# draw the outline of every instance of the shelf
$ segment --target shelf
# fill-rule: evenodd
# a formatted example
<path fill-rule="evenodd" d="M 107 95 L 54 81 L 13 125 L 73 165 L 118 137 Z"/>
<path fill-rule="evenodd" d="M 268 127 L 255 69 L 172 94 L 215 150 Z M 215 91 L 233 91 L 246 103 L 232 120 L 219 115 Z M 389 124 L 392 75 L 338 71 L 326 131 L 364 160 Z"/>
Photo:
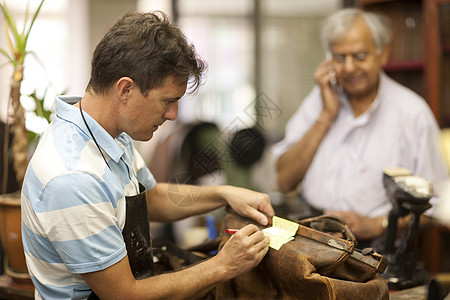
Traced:
<path fill-rule="evenodd" d="M 364 5 L 376 4 L 386 2 L 393 2 L 397 0 L 360 0 L 359 2 Z"/>
<path fill-rule="evenodd" d="M 446 54 L 450 54 L 450 45 L 446 46 L 444 46 L 443 49 L 443 53 Z"/>
<path fill-rule="evenodd" d="M 384 70 L 388 72 L 399 71 L 420 71 L 424 69 L 424 62 L 421 60 L 414 60 L 412 61 L 396 61 L 388 62 L 384 68 Z"/>

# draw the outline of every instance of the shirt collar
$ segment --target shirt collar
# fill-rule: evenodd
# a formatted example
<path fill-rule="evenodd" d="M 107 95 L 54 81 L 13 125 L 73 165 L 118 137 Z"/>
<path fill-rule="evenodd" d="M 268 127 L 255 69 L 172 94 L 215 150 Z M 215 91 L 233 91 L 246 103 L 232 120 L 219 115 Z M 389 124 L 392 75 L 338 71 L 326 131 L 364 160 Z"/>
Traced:
<path fill-rule="evenodd" d="M 124 132 L 115 139 L 94 119 L 90 115 L 83 111 L 84 117 L 98 144 L 109 157 L 117 163 L 124 154 L 124 148 L 128 145 L 129 141 L 124 135 L 126 135 Z M 92 138 L 81 116 L 80 109 L 73 106 L 73 105 L 81 100 L 81 97 L 77 96 L 58 96 L 55 104 L 56 116 L 74 124 L 88 137 Z"/>

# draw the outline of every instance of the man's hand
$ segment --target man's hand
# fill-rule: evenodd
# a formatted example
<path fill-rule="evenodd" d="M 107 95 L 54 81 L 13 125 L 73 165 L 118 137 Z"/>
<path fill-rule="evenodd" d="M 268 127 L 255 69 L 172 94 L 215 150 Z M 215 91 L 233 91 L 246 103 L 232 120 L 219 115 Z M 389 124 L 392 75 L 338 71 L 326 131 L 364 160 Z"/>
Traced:
<path fill-rule="evenodd" d="M 243 188 L 231 186 L 226 186 L 226 190 L 224 193 L 224 198 L 234 211 L 236 211 L 239 215 L 251 218 L 260 224 L 264 226 L 269 223 L 269 217 L 271 217 L 275 214 L 268 195 L 267 194 L 258 192 Z"/>
<path fill-rule="evenodd" d="M 230 238 L 216 256 L 220 263 L 224 265 L 230 274 L 234 277 L 245 273 L 257 266 L 266 254 L 269 248 L 270 239 L 263 232 L 259 230 L 257 226 L 250 224 L 242 228 L 230 237 Z"/>
<path fill-rule="evenodd" d="M 343 219 L 344 219 L 349 226 L 350 229 L 357 239 L 365 240 L 374 238 L 380 236 L 384 231 L 382 224 L 383 217 L 379 217 L 371 218 L 359 215 L 353 212 L 349 211 L 325 211 L 326 214 L 334 215 Z"/>
<path fill-rule="evenodd" d="M 242 228 L 229 239 L 218 254 L 209 259 L 176 272 L 170 272 L 136 281 L 132 274 L 127 256 L 115 264 L 103 270 L 89 273 L 81 274 L 83 278 L 101 299 L 199 299 L 204 293 L 218 284 L 249 271 L 258 265 L 268 251 L 269 238 L 255 225 L 251 224 Z"/>
<path fill-rule="evenodd" d="M 332 68 L 330 61 L 324 60 L 318 67 L 315 72 L 314 76 L 316 83 L 320 86 L 321 90 L 323 105 L 323 114 L 327 115 L 328 121 L 332 122 L 336 116 L 340 108 L 340 104 L 338 96 L 336 91 L 330 86 L 330 82 L 332 79 L 337 80 L 335 73 Z"/>

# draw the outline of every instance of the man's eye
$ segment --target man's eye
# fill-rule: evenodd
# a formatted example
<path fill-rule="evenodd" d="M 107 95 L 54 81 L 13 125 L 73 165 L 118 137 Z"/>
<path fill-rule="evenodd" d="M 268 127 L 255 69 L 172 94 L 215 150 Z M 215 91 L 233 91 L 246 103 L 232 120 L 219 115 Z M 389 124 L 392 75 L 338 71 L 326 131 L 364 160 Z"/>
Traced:
<path fill-rule="evenodd" d="M 333 57 L 334 61 L 338 63 L 342 63 L 345 62 L 345 56 L 343 55 L 334 55 Z"/>
<path fill-rule="evenodd" d="M 359 60 L 357 61 L 362 61 L 366 60 L 367 56 L 367 54 L 365 53 L 357 53 L 354 55 L 354 59 Z"/>

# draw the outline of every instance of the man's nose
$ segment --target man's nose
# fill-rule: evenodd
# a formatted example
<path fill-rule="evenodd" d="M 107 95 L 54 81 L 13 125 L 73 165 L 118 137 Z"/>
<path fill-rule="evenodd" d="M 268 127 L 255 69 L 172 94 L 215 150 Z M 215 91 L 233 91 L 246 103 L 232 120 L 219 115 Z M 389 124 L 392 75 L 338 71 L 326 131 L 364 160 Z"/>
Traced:
<path fill-rule="evenodd" d="M 170 104 L 168 108 L 165 112 L 163 116 L 166 119 L 172 121 L 176 120 L 178 112 L 178 101 L 174 101 L 176 102 Z"/>
<path fill-rule="evenodd" d="M 354 59 L 351 55 L 348 55 L 345 57 L 344 68 L 346 72 L 350 72 L 355 68 Z"/>

